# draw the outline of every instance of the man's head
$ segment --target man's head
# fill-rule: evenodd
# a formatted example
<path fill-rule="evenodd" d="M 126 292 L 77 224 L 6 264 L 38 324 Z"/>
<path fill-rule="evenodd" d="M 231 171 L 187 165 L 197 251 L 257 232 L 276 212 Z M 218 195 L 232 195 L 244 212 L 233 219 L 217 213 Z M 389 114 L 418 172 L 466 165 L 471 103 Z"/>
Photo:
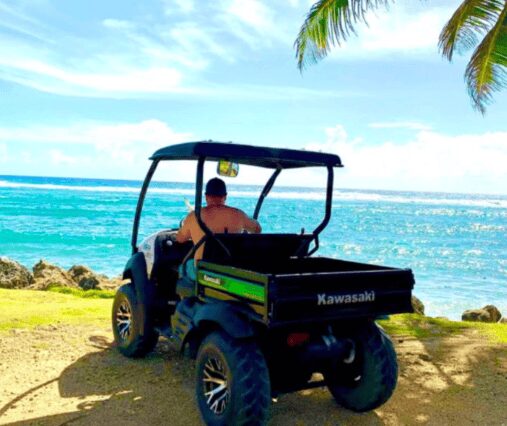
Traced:
<path fill-rule="evenodd" d="M 211 178 L 206 185 L 205 195 L 206 197 L 206 201 L 208 205 L 213 204 L 224 204 L 227 194 L 226 186 L 224 181 L 218 178 Z"/>

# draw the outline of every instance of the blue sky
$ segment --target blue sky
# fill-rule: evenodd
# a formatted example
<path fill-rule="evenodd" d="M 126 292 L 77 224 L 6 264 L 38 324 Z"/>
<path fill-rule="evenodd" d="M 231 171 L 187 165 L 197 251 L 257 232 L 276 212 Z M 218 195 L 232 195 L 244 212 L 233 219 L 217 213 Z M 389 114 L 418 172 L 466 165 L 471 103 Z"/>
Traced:
<path fill-rule="evenodd" d="M 507 193 L 507 91 L 497 94 L 485 117 L 472 110 L 463 79 L 467 56 L 457 58 L 452 65 L 442 60 L 437 51 L 437 35 L 460 1 L 402 1 L 369 17 L 369 27 L 361 26 L 356 36 L 323 61 L 300 74 L 295 63 L 293 42 L 311 2 L 304 0 L 219 0 L 211 2 L 185 0 L 99 1 L 0 0 L 0 174 L 140 179 L 148 168 L 147 157 L 158 147 L 181 141 L 207 139 L 330 151 L 340 154 L 346 167 L 337 174 L 339 187 L 462 192 Z M 176 176 L 167 174 L 166 179 L 192 180 L 194 171 L 180 168 Z M 298 174 L 288 184 L 312 184 L 310 177 Z"/>

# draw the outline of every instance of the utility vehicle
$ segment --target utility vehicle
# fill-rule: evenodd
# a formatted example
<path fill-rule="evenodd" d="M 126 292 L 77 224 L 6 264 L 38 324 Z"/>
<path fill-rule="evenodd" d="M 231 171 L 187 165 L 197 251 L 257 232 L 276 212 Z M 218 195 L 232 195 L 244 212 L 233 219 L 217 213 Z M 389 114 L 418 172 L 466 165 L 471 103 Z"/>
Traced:
<path fill-rule="evenodd" d="M 326 385 L 335 400 L 345 408 L 359 412 L 369 411 L 386 402 L 394 391 L 397 379 L 397 361 L 391 340 L 374 321 L 381 316 L 412 311 L 411 297 L 414 281 L 412 270 L 394 268 L 314 256 L 319 247 L 319 236 L 331 219 L 334 169 L 342 166 L 339 156 L 324 153 L 203 141 L 168 146 L 155 152 L 139 197 L 132 234 L 132 256 L 126 265 L 123 276 L 131 282 L 119 288 L 114 301 L 112 319 L 115 340 L 120 352 L 129 357 L 142 357 L 154 349 L 160 334 L 172 339 L 183 353 L 196 359 L 196 398 L 203 420 L 210 425 L 253 425 L 266 423 L 272 398 L 279 394 Z M 309 167 L 323 167 L 327 172 L 326 198 L 323 219 L 312 232 L 274 234 L 270 233 L 253 234 L 213 233 L 201 219 L 204 164 L 208 161 L 218 162 L 218 175 L 236 176 L 240 163 L 271 169 L 273 173 L 260 193 L 253 215 L 256 220 L 264 201 L 282 170 Z M 137 245 L 140 218 L 146 193 L 158 163 L 169 160 L 196 160 L 195 211 L 197 220 L 205 235 L 199 244 L 177 243 L 175 239 L 176 230 L 163 230 Z M 191 279 L 185 272 L 184 265 L 204 243 L 203 258 L 196 265 L 196 279 Z"/>

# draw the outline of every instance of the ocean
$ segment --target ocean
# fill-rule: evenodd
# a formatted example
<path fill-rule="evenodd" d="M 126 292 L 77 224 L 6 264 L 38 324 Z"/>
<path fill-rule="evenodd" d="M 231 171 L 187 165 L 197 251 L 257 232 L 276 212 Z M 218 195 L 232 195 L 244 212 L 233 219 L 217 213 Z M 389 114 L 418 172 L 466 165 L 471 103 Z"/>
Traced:
<path fill-rule="evenodd" d="M 458 319 L 464 310 L 494 303 L 507 317 L 507 196 L 384 191 L 376 190 L 355 190 L 336 188 L 334 194 L 332 219 L 320 238 L 320 251 L 316 254 L 350 260 L 413 269 L 416 279 L 414 294 L 424 302 L 428 315 Z M 11 176 L 0 176 L 0 255 L 14 259 L 30 268 L 42 258 L 66 268 L 76 264 L 84 264 L 99 272 L 112 276 L 120 274 L 130 254 L 131 228 L 141 181 Z M 311 232 L 318 224 L 324 215 L 324 189 L 311 188 L 275 187 L 265 202 L 259 218 L 264 232 L 300 232 L 302 227 Z M 140 228 L 140 239 L 158 230 L 177 227 L 188 211 L 184 199 L 193 203 L 193 183 L 154 182 L 147 198 Z M 256 186 L 229 185 L 228 203 L 252 215 L 261 187 Z"/>

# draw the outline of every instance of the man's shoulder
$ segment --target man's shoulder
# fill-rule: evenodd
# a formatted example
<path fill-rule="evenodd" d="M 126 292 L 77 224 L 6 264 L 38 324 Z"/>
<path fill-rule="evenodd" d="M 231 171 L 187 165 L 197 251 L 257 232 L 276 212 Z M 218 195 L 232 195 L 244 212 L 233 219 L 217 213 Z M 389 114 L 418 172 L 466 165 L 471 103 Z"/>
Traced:
<path fill-rule="evenodd" d="M 185 223 L 189 223 L 193 221 L 195 221 L 196 217 L 195 213 L 196 212 L 192 211 L 187 214 L 188 215 L 184 218 L 183 222 Z"/>
<path fill-rule="evenodd" d="M 242 210 L 241 209 L 229 206 L 227 206 L 230 210 L 232 212 L 238 215 L 245 216 L 247 216 L 247 214 Z"/>
<path fill-rule="evenodd" d="M 241 209 L 230 206 L 225 205 L 222 205 L 218 206 L 207 206 L 203 208 L 203 211 L 210 212 L 221 212 L 225 211 L 237 213 L 245 214 Z"/>

